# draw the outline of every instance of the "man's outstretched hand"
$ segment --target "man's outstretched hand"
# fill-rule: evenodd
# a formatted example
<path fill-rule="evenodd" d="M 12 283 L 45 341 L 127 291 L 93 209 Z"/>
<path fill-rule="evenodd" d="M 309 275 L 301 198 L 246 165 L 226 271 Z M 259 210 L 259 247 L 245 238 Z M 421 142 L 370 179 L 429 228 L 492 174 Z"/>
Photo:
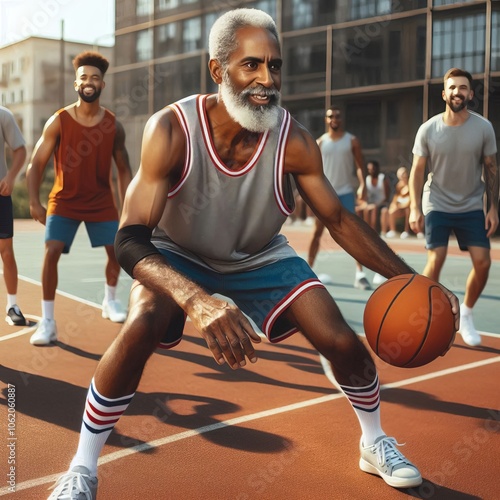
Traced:
<path fill-rule="evenodd" d="M 192 297 L 187 313 L 194 325 L 206 342 L 216 362 L 221 366 L 226 361 L 233 370 L 246 365 L 246 358 L 254 364 L 258 359 L 252 343 L 261 343 L 261 338 L 238 307 L 225 301 L 209 295 Z"/>

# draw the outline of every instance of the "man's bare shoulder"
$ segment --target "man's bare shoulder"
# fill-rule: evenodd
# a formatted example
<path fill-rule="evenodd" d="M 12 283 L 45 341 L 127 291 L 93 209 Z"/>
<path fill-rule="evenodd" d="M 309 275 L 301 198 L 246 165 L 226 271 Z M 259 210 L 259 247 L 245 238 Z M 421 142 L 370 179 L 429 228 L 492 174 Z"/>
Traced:
<path fill-rule="evenodd" d="M 171 108 L 165 107 L 153 114 L 148 120 L 145 127 L 144 132 L 142 148 L 142 159 L 149 158 L 149 160 L 143 163 L 158 165 L 164 172 L 173 172 L 177 176 L 185 161 L 186 138 L 175 113 Z"/>
<path fill-rule="evenodd" d="M 43 132 L 45 135 L 50 134 L 55 134 L 59 133 L 60 129 L 61 120 L 60 117 L 60 112 L 63 110 L 59 110 L 49 117 L 44 126 Z"/>
<path fill-rule="evenodd" d="M 146 124 L 145 131 L 152 133 L 156 131 L 163 133 L 172 133 L 176 131 L 181 131 L 180 125 L 175 113 L 171 107 L 166 106 L 153 114 L 148 120 Z"/>

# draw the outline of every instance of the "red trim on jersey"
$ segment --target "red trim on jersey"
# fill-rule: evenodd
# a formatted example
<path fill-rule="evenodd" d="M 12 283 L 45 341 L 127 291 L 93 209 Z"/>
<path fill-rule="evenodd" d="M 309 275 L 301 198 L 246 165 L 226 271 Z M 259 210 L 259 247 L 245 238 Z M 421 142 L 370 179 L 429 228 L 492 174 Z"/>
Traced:
<path fill-rule="evenodd" d="M 290 113 L 284 109 L 284 114 L 282 123 L 280 128 L 275 161 L 275 168 L 274 189 L 275 199 L 279 209 L 284 215 L 289 216 L 292 212 L 287 205 L 283 193 L 283 182 L 285 162 L 285 153 L 291 122 Z"/>
<path fill-rule="evenodd" d="M 180 343 L 182 339 L 182 335 L 179 339 L 173 342 L 169 343 L 160 342 L 157 346 L 157 348 L 166 350 L 170 349 L 174 347 Z"/>
<path fill-rule="evenodd" d="M 206 99 L 210 96 L 204 95 L 197 98 L 197 109 L 202 132 L 203 139 L 209 156 L 217 169 L 229 176 L 234 177 L 238 177 L 243 175 L 250 171 L 257 163 L 261 155 L 267 141 L 269 134 L 268 130 L 261 134 L 258 142 L 253 154 L 252 155 L 242 168 L 236 171 L 229 169 L 221 159 L 216 149 L 210 130 L 206 108 Z"/>
<path fill-rule="evenodd" d="M 274 324 L 280 315 L 296 300 L 304 293 L 313 288 L 325 288 L 323 284 L 318 279 L 312 278 L 303 282 L 285 296 L 270 312 L 265 319 L 263 323 L 263 331 L 267 338 L 272 342 L 280 341 L 296 332 L 296 328 L 290 330 L 284 333 L 272 340 L 270 336 Z"/>
<path fill-rule="evenodd" d="M 178 182 L 170 189 L 168 194 L 168 198 L 175 196 L 179 191 L 187 179 L 190 172 L 192 168 L 191 161 L 192 154 L 191 145 L 191 137 L 186 117 L 181 107 L 174 103 L 168 107 L 174 112 L 183 131 L 185 136 L 186 142 L 186 149 L 185 160 L 183 168 L 182 174 Z"/>

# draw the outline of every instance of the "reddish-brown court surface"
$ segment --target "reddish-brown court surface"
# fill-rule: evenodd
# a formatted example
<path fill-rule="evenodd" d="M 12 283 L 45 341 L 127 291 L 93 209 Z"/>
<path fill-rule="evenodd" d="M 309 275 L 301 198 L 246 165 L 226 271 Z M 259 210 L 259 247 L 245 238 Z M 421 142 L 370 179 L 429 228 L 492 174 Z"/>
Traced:
<path fill-rule="evenodd" d="M 236 371 L 216 365 L 199 335 L 188 322 L 184 341 L 170 353 L 156 352 L 148 364 L 135 398 L 102 452 L 99 468 L 99 499 L 245 500 L 262 499 L 393 499 L 412 498 L 495 500 L 499 498 L 500 402 L 498 384 L 500 373 L 500 331 L 484 334 L 481 348 L 466 347 L 459 336 L 447 355 L 423 367 L 412 369 L 393 368 L 377 360 L 382 387 L 382 417 L 384 430 L 405 445 L 400 449 L 419 467 L 425 480 L 420 488 L 399 491 L 386 485 L 380 478 L 363 473 L 358 469 L 360 429 L 348 402 L 325 377 L 317 353 L 298 334 L 276 346 L 264 341 L 258 346 L 259 361 Z M 28 340 L 34 328 L 0 327 L 0 494 L 15 499 L 44 499 L 54 479 L 67 468 L 77 445 L 86 392 L 98 361 L 121 327 L 102 319 L 99 308 L 60 294 L 57 298 L 58 343 L 50 347 L 32 347 Z M 40 284 L 21 280 L 18 288 L 24 302 L 39 310 Z M 305 251 L 310 231 L 287 229 L 287 235 L 300 253 Z M 498 272 L 498 250 L 494 250 L 495 272 Z M 408 249 L 398 242 L 400 252 Z"/>

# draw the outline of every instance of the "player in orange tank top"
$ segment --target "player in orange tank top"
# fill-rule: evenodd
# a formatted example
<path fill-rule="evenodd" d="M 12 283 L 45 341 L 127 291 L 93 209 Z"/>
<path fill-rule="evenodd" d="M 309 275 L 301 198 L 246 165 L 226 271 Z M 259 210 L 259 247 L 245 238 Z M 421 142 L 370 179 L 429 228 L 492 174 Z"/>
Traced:
<path fill-rule="evenodd" d="M 104 76 L 110 63 L 101 54 L 94 52 L 83 52 L 73 60 L 76 76 L 74 87 L 78 95 L 78 100 L 55 113 L 46 123 L 41 137 L 35 147 L 27 172 L 31 216 L 45 226 L 45 253 L 42 272 L 42 319 L 30 340 L 33 345 L 47 345 L 57 339 L 57 331 L 54 315 L 54 302 L 58 279 L 57 264 L 62 253 L 68 253 L 79 225 L 84 221 L 92 247 L 104 246 L 107 254 L 105 293 L 102 312 L 102 316 L 116 322 L 124 322 L 126 315 L 116 297 L 116 290 L 120 269 L 114 250 L 114 240 L 118 225 L 118 210 L 132 175 L 125 143 L 125 131 L 112 112 L 99 105 L 100 92 L 105 88 Z M 42 205 L 39 192 L 45 168 L 54 153 L 55 182 L 49 196 L 47 208 Z M 118 174 L 118 199 L 114 200 L 114 192 L 112 184 L 112 160 L 114 160 Z"/>

